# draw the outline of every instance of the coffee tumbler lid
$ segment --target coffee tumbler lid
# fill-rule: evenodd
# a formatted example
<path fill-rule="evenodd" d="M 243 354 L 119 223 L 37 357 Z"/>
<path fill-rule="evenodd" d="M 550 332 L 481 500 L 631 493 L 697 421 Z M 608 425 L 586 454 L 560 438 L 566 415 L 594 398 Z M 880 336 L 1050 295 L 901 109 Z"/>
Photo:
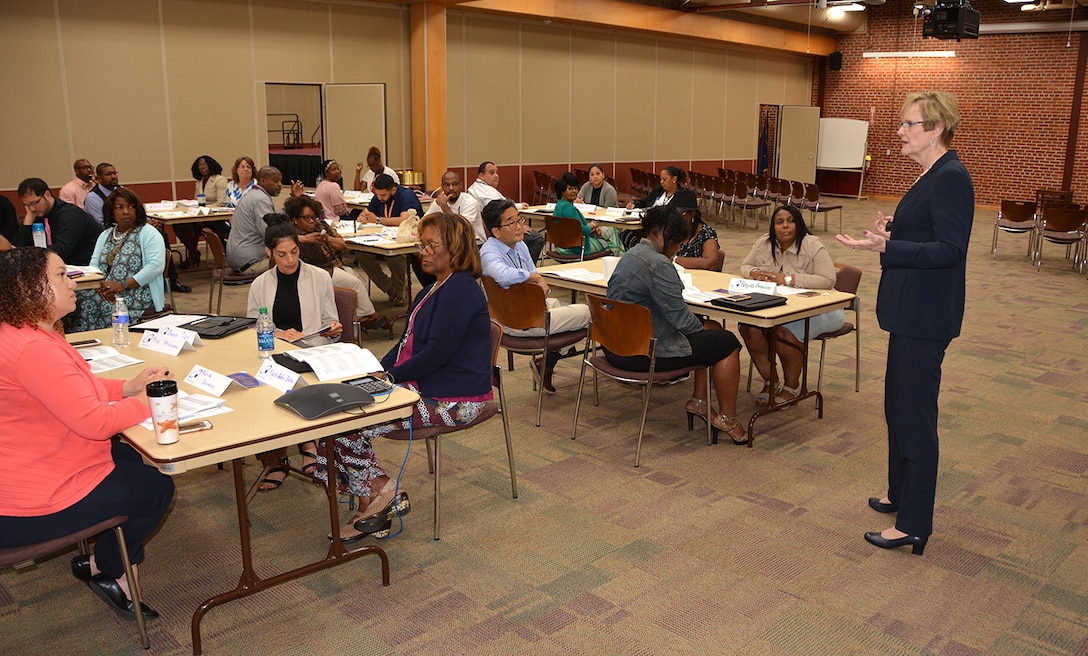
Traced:
<path fill-rule="evenodd" d="M 177 381 L 173 380 L 161 380 L 151 382 L 146 385 L 146 394 L 150 397 L 164 397 L 174 395 L 178 393 Z"/>

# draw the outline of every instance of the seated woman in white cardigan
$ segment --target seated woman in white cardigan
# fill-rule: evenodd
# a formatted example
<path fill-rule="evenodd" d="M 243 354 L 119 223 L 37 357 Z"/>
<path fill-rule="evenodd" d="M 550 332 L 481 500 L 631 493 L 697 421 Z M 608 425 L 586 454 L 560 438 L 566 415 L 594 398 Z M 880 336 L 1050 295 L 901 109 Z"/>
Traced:
<path fill-rule="evenodd" d="M 325 270 L 301 261 L 298 234 L 290 218 L 286 214 L 274 213 L 262 217 L 268 225 L 265 232 L 265 248 L 273 266 L 253 281 L 248 295 L 247 316 L 257 317 L 261 308 L 267 308 L 275 326 L 275 338 L 291 341 L 317 331 L 327 325 L 332 327 L 324 333 L 311 336 L 297 343 L 302 346 L 318 346 L 338 341 L 343 329 L 337 314 L 331 277 Z M 271 469 L 258 488 L 264 491 L 277 489 L 287 477 L 289 463 L 286 448 L 259 454 L 260 460 Z M 303 472 L 310 475 L 316 466 L 316 446 L 312 441 L 299 445 Z"/>

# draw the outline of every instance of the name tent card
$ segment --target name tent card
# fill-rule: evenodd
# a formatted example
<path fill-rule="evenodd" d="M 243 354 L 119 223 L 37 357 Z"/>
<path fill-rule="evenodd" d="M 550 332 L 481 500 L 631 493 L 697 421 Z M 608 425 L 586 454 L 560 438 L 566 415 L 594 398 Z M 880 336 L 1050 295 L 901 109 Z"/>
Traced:
<path fill-rule="evenodd" d="M 142 336 L 138 346 L 147 349 L 176 357 L 181 351 L 187 347 L 191 349 L 194 348 L 187 343 L 184 337 L 179 335 L 167 335 L 159 332 L 149 331 L 145 331 Z"/>
<path fill-rule="evenodd" d="M 294 388 L 301 375 L 278 364 L 270 358 L 264 362 L 256 374 L 255 378 L 262 383 L 270 386 L 284 393 L 289 391 Z"/>
<path fill-rule="evenodd" d="M 167 326 L 160 329 L 158 333 L 171 337 L 179 337 L 185 340 L 187 350 L 195 350 L 195 346 L 203 346 L 204 344 L 199 334 L 195 331 L 183 328 Z"/>
<path fill-rule="evenodd" d="M 728 290 L 729 294 L 748 293 L 755 292 L 774 296 L 777 284 L 769 281 L 758 281 L 740 278 L 731 278 Z"/>
<path fill-rule="evenodd" d="M 624 208 L 618 207 L 610 207 L 605 209 L 605 214 L 610 217 L 623 217 L 625 212 Z"/>
<path fill-rule="evenodd" d="M 217 397 L 221 396 L 231 384 L 238 384 L 227 376 L 218 373 L 205 368 L 196 364 L 183 381 Z"/>

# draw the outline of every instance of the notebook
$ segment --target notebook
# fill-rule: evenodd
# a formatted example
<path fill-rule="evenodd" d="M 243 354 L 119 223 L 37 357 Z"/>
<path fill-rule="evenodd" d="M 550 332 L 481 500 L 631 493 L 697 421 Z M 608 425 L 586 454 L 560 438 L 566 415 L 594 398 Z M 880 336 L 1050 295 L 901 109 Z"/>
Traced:
<path fill-rule="evenodd" d="M 287 393 L 274 400 L 275 404 L 291 410 L 305 419 L 316 419 L 333 413 L 368 405 L 373 403 L 373 397 L 361 388 L 343 383 L 317 383 Z"/>

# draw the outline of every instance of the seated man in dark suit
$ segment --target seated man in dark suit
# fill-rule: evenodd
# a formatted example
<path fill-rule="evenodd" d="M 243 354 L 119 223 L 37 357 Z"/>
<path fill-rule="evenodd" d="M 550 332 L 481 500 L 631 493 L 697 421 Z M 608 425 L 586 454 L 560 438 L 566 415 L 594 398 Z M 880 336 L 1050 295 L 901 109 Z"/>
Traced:
<path fill-rule="evenodd" d="M 27 211 L 12 243 L 16 246 L 34 246 L 32 224 L 44 222 L 46 229 L 47 245 L 68 264 L 87 265 L 90 261 L 101 227 L 95 219 L 77 206 L 53 197 L 46 182 L 39 178 L 27 178 L 18 185 L 17 194 Z"/>

